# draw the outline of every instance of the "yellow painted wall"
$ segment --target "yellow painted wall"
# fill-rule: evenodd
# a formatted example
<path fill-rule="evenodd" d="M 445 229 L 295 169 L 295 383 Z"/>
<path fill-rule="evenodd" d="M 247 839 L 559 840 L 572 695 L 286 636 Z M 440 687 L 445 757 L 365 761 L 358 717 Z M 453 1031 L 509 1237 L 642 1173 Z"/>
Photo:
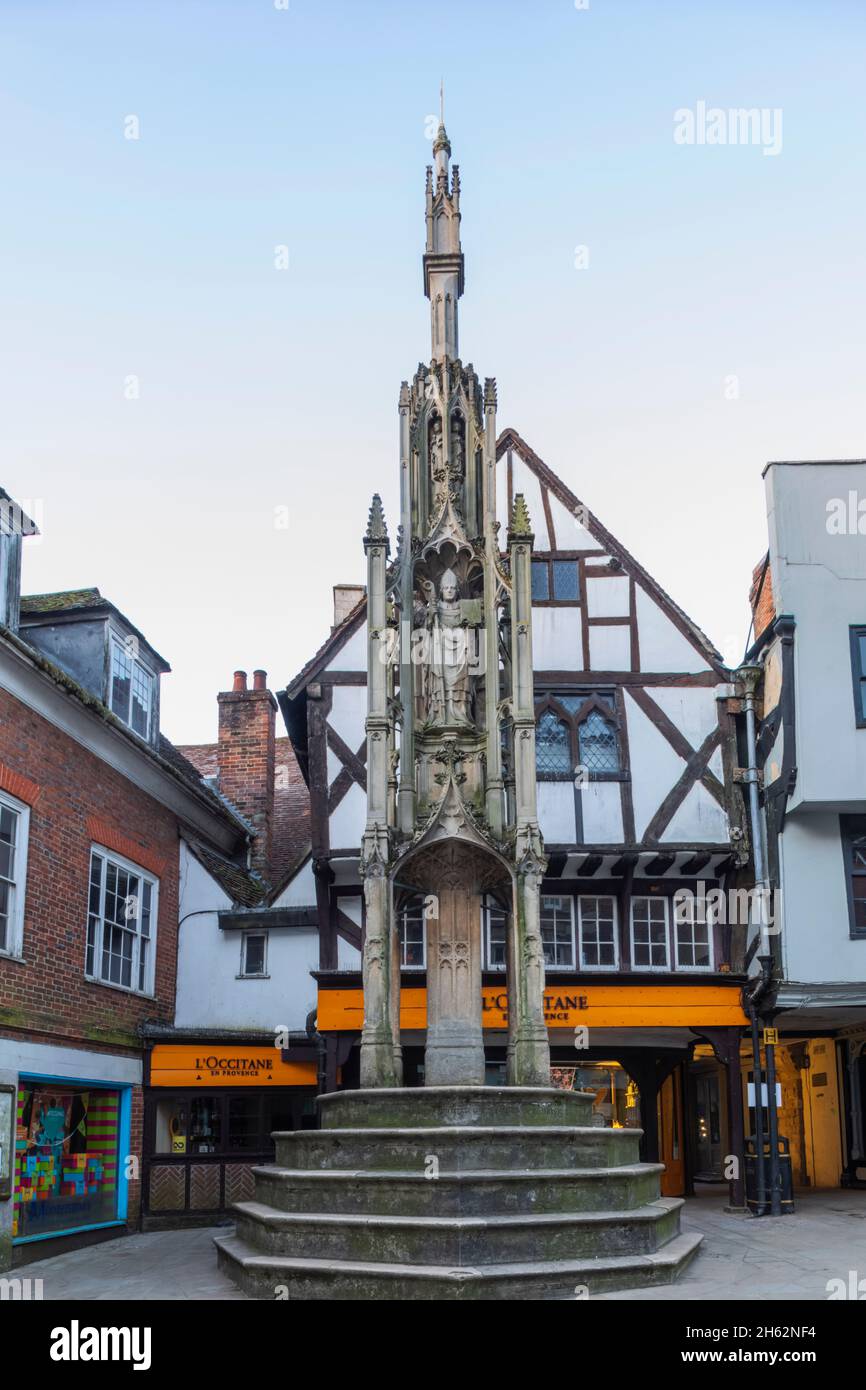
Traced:
<path fill-rule="evenodd" d="M 804 1123 L 806 1135 L 807 1155 L 812 1185 L 818 1187 L 839 1187 L 842 1166 L 842 1159 L 836 1050 L 833 1038 L 812 1039 L 808 1044 L 809 1069 L 803 1073 Z"/>

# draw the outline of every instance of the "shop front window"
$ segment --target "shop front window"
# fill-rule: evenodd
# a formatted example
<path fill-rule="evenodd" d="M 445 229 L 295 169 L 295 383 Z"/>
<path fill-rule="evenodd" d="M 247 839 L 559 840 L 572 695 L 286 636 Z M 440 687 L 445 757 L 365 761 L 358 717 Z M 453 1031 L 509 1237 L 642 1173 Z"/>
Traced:
<path fill-rule="evenodd" d="M 222 1130 L 222 1117 L 220 1099 L 214 1096 L 195 1096 L 189 1102 L 189 1152 L 195 1155 L 210 1154 L 218 1152 L 221 1146 Z"/>
<path fill-rule="evenodd" d="M 121 1099 L 120 1090 L 92 1089 L 36 1082 L 19 1087 L 16 1123 L 16 1167 L 13 1236 L 20 1240 L 100 1225 L 118 1220 L 119 1138 Z"/>
<path fill-rule="evenodd" d="M 593 1124 L 618 1128 L 641 1128 L 640 1102 L 638 1088 L 618 1062 L 597 1062 L 575 1067 L 573 1089 L 591 1092 L 594 1096 L 593 1111 Z"/>
<path fill-rule="evenodd" d="M 228 1149 L 233 1152 L 255 1152 L 259 1150 L 262 1140 L 261 1098 L 256 1095 L 232 1096 L 228 1102 Z"/>
<path fill-rule="evenodd" d="M 159 1100 L 156 1110 L 155 1152 L 159 1154 L 173 1154 L 182 1155 L 187 1152 L 188 1130 L 187 1101 L 170 1098 Z"/>

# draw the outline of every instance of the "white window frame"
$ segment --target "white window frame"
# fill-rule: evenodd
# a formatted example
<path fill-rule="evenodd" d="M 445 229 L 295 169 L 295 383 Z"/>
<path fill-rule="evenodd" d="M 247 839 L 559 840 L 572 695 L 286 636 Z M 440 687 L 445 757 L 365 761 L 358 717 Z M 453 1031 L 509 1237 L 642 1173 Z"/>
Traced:
<path fill-rule="evenodd" d="M 485 968 L 492 971 L 502 972 L 506 971 L 506 961 L 494 963 L 492 959 L 491 942 L 492 912 L 496 911 L 504 913 L 504 910 L 499 905 L 489 898 L 484 898 L 481 910 L 482 916 Z M 508 914 L 504 914 L 506 934 L 508 927 Z"/>
<path fill-rule="evenodd" d="M 427 934 L 425 906 L 427 900 L 427 896 L 420 896 L 419 904 L 422 933 L 422 962 L 418 964 L 409 964 L 404 960 L 405 952 L 405 929 L 408 909 L 404 907 L 399 913 L 398 920 L 399 969 L 403 970 L 416 971 L 427 970 Z"/>
<path fill-rule="evenodd" d="M 14 879 L 8 881 L 12 884 L 11 897 L 12 909 L 8 916 L 6 946 L 0 949 L 0 957 L 21 960 L 23 956 L 23 934 L 29 839 L 30 807 L 4 791 L 0 791 L 0 803 L 18 816 L 16 835 Z"/>
<path fill-rule="evenodd" d="M 260 928 L 246 930 L 241 933 L 241 950 L 239 974 L 238 978 L 247 979 L 261 979 L 269 977 L 268 966 L 269 934 L 268 929 Z M 252 972 L 247 969 L 247 961 L 246 956 L 248 939 L 254 936 L 261 936 L 264 940 L 263 962 L 261 971 Z"/>
<path fill-rule="evenodd" d="M 597 893 L 599 894 L 578 894 L 577 903 L 579 966 L 580 971 L 595 972 L 609 972 L 618 970 L 620 961 L 619 938 L 618 902 L 613 894 Z M 586 962 L 584 955 L 583 920 L 583 903 L 591 899 L 596 902 L 603 900 L 611 902 L 613 910 L 613 949 L 614 959 L 612 964 L 590 964 Z"/>
<path fill-rule="evenodd" d="M 678 923 L 676 909 L 671 913 L 671 939 L 674 970 L 686 973 L 711 973 L 714 969 L 714 941 L 715 917 L 711 906 L 708 910 L 704 903 L 705 922 L 707 933 L 709 960 L 708 965 L 680 964 L 678 930 L 681 925 L 690 926 L 692 931 L 692 943 L 694 947 L 694 927 L 704 925 L 697 920 L 696 904 L 694 896 L 691 900 L 692 917 L 690 921 Z"/>
<path fill-rule="evenodd" d="M 109 654 L 107 704 L 112 713 L 133 733 L 149 743 L 153 734 L 156 700 L 157 675 L 141 656 L 138 641 L 134 636 L 124 634 L 109 626 Z M 126 718 L 113 709 L 114 649 L 115 645 L 121 649 L 126 659 L 131 665 L 129 703 Z M 143 734 L 135 729 L 131 721 L 135 671 L 137 665 L 149 680 L 149 699 L 147 729 Z M 130 642 L 134 647 L 134 655 L 130 648 Z"/>
<path fill-rule="evenodd" d="M 631 898 L 629 914 L 630 918 L 630 939 L 631 965 L 633 970 L 648 973 L 671 973 L 671 925 L 670 902 L 668 898 L 649 894 L 636 894 Z M 661 964 L 637 964 L 635 957 L 635 921 L 634 910 L 636 902 L 651 902 L 662 903 L 664 907 L 665 927 L 665 962 Z"/>
<path fill-rule="evenodd" d="M 566 901 L 570 907 L 571 933 L 571 949 L 572 961 L 571 965 L 565 965 L 554 962 L 548 963 L 545 956 L 545 968 L 551 970 L 569 971 L 574 972 L 578 970 L 576 931 L 576 915 L 573 895 L 569 893 L 543 892 L 539 905 L 539 930 L 541 931 L 541 918 L 543 914 L 543 899 L 548 898 L 555 898 Z"/>
<path fill-rule="evenodd" d="M 85 935 L 85 978 L 91 983 L 143 997 L 155 997 L 155 971 L 158 931 L 159 880 L 140 865 L 94 841 L 91 845 L 91 852 L 88 864 L 87 899 L 87 915 Z M 149 957 L 146 967 L 145 988 L 139 989 L 135 983 L 139 976 L 141 935 L 136 929 L 130 978 L 134 982 L 129 986 L 102 978 L 101 973 L 105 920 L 104 914 L 107 876 L 107 865 L 110 861 L 123 872 L 133 874 L 143 883 L 149 883 L 151 890 Z M 100 912 L 97 921 L 94 941 L 93 972 L 87 971 L 87 956 L 90 920 L 90 890 L 94 855 L 100 856 L 104 861 L 100 891 Z"/>

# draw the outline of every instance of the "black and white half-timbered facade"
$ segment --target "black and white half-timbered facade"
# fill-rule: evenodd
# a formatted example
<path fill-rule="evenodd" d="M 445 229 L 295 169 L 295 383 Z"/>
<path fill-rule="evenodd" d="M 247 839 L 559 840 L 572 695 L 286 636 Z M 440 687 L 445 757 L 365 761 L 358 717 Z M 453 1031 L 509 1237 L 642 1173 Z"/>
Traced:
<path fill-rule="evenodd" d="M 488 381 L 482 394 L 496 531 L 501 569 L 507 580 L 517 513 L 530 521 L 532 691 L 535 721 L 535 795 L 544 855 L 539 907 L 545 976 L 543 1009 L 556 1082 L 594 1091 L 600 1123 L 643 1128 L 645 1156 L 665 1162 L 664 1192 L 677 1196 L 698 1181 L 733 1177 L 725 1156 L 743 1152 L 742 1002 L 746 923 L 727 910 L 733 891 L 749 883 L 748 823 L 736 769 L 738 700 L 733 676 L 712 644 L 555 471 L 512 429 L 495 430 L 495 384 Z M 361 859 L 368 809 L 368 615 L 366 594 L 362 591 L 312 659 L 277 698 L 311 797 L 311 852 L 282 891 L 282 903 L 316 910 L 319 930 L 318 1029 L 326 1044 L 329 1086 L 358 1086 L 363 1022 L 362 949 L 366 924 Z M 427 1027 L 429 902 L 409 886 L 398 894 L 400 1015 L 403 1084 L 423 1083 Z M 507 907 L 493 893 L 479 900 L 484 1064 L 488 1081 L 504 1080 L 508 1048 Z M 456 317 L 463 272 L 458 240 L 452 265 L 443 264 L 441 305 L 432 294 L 433 353 L 429 371 L 441 382 L 477 379 L 457 356 Z M 400 395 L 401 451 L 407 469 L 436 478 L 441 424 L 403 425 L 411 393 L 405 383 Z M 461 482 L 474 466 L 447 387 L 435 396 L 453 442 L 445 475 L 452 477 L 456 449 Z M 389 823 L 400 838 L 400 727 L 388 754 Z M 515 762 L 506 700 L 501 765 L 504 806 L 514 798 Z M 428 181 L 428 257 L 441 210 Z M 477 621 L 472 597 L 458 593 L 467 624 Z M 496 660 L 509 662 L 507 634 Z M 400 617 L 388 610 L 399 643 Z M 731 1198 L 743 1203 L 737 1178 Z"/>

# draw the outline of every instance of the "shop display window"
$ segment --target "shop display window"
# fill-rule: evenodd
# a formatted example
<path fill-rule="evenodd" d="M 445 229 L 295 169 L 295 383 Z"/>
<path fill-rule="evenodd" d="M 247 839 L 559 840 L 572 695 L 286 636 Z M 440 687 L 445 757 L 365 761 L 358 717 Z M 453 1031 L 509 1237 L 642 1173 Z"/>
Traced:
<path fill-rule="evenodd" d="M 20 1240 L 113 1222 L 118 1215 L 119 1139 L 121 1096 L 120 1090 L 82 1088 L 58 1083 L 24 1082 L 19 1086 L 16 1121 L 15 1200 L 13 1236 Z"/>
<path fill-rule="evenodd" d="M 296 1115 L 297 1101 L 280 1091 L 263 1095 L 260 1091 L 250 1090 L 246 1092 L 208 1092 L 190 1095 L 169 1094 L 157 1097 L 154 1108 L 154 1155 L 188 1157 L 231 1155 L 263 1155 L 274 1152 L 271 1134 L 275 1131 L 314 1126 L 315 1120 L 315 1101 L 303 1115 Z"/>
<path fill-rule="evenodd" d="M 618 1062 L 588 1062 L 574 1068 L 575 1074 L 572 1089 L 592 1092 L 594 1096 L 593 1120 L 596 1124 L 618 1128 L 641 1128 L 639 1092 L 637 1086 Z"/>

